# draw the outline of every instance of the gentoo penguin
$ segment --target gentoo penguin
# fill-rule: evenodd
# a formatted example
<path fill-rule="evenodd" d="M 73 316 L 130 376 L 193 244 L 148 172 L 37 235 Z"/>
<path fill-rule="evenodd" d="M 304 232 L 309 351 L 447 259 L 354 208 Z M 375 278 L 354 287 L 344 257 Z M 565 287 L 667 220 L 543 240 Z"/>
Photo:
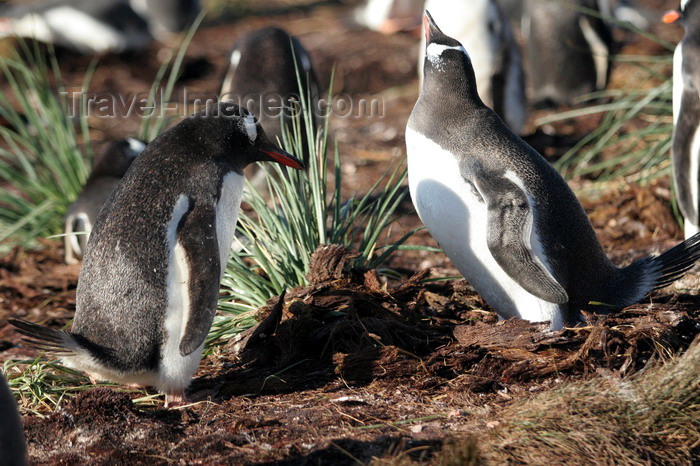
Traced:
<path fill-rule="evenodd" d="M 684 218 L 685 237 L 688 238 L 700 231 L 700 0 L 683 0 L 679 11 L 670 12 L 663 16 L 665 22 L 679 21 L 685 29 L 685 35 L 676 48 L 674 54 L 673 79 L 673 114 L 674 126 L 671 155 L 673 170 L 673 180 L 678 204 Z"/>
<path fill-rule="evenodd" d="M 584 13 L 580 9 L 585 8 L 599 11 L 597 0 L 526 0 L 523 24 L 523 35 L 528 48 L 527 56 L 529 81 L 532 94 L 530 100 L 535 106 L 545 106 L 570 104 L 578 97 L 587 93 L 602 90 L 607 86 L 610 68 L 610 51 L 612 44 L 612 35 L 607 24 L 599 18 Z"/>
<path fill-rule="evenodd" d="M 426 0 L 425 7 L 442 27 L 443 31 L 460 42 L 470 55 L 476 77 L 479 94 L 483 102 L 499 114 L 513 131 L 519 134 L 523 131 L 527 116 L 527 106 L 525 90 L 525 81 L 521 53 L 509 20 L 502 11 L 496 0 L 461 0 L 457 1 L 437 0 Z M 424 46 L 422 44 L 419 61 L 419 72 L 422 76 L 422 66 L 424 59 Z"/>
<path fill-rule="evenodd" d="M 23 432 L 22 422 L 18 410 L 16 401 L 2 373 L 0 371 L 0 465 L 7 466 L 22 466 L 26 464 L 26 445 Z"/>
<path fill-rule="evenodd" d="M 75 316 L 71 332 L 55 330 L 21 320 L 9 320 L 20 332 L 29 337 L 30 344 L 59 353 L 65 366 L 87 372 L 92 378 L 135 385 L 154 386 L 166 395 L 166 406 L 181 402 L 191 378 L 198 366 L 205 339 L 214 318 L 219 292 L 219 285 L 232 243 L 244 183 L 243 170 L 250 162 L 273 161 L 298 169 L 304 168 L 302 162 L 280 149 L 270 141 L 253 115 L 235 104 L 222 102 L 184 120 L 152 141 L 131 167 L 99 213 L 88 244 L 78 282 Z"/>
<path fill-rule="evenodd" d="M 516 317 L 532 321 L 549 321 L 553 330 L 582 321 L 580 310 L 596 310 L 596 304 L 605 303 L 604 311 L 641 301 L 651 290 L 667 285 L 688 270 L 700 255 L 700 234 L 657 257 L 646 257 L 624 268 L 615 267 L 606 256 L 581 205 L 565 181 L 544 158 L 513 133 L 493 111 L 483 104 L 477 92 L 476 81 L 469 56 L 459 42 L 443 34 L 426 12 L 427 41 L 424 80 L 418 100 L 409 119 L 406 132 L 410 193 L 418 214 L 430 232 L 463 275 L 502 318 Z"/>
<path fill-rule="evenodd" d="M 146 47 L 153 40 L 145 20 L 133 10 L 125 0 L 51 0 L 45 2 L 15 5 L 0 10 L 0 37 L 14 35 L 60 45 L 84 53 L 119 52 Z"/>
<path fill-rule="evenodd" d="M 369 29 L 387 34 L 392 34 L 397 32 L 410 30 L 420 25 L 420 19 L 423 8 L 424 0 L 367 0 L 364 4 L 358 7 L 355 11 L 354 18 L 357 23 Z"/>
<path fill-rule="evenodd" d="M 64 236 L 65 252 L 65 262 L 69 264 L 78 263 L 78 259 L 82 258 L 90 232 L 101 207 L 117 185 L 135 158 L 145 149 L 146 145 L 143 141 L 132 138 L 127 138 L 110 143 L 96 162 L 90 175 L 82 191 L 73 204 L 68 208 L 65 220 Z"/>
<path fill-rule="evenodd" d="M 160 40 L 167 40 L 173 35 L 182 31 L 190 27 L 201 10 L 201 5 L 199 0 L 129 0 L 129 5 L 138 13 L 147 20 L 150 32 Z"/>
<path fill-rule="evenodd" d="M 298 39 L 279 28 L 273 27 L 265 27 L 248 32 L 236 41 L 229 55 L 230 65 L 222 81 L 220 95 L 222 100 L 229 100 L 243 106 L 256 115 L 272 140 L 282 140 L 282 123 L 286 124 L 290 129 L 293 115 L 301 109 L 298 105 L 301 94 L 299 86 L 300 81 L 303 93 L 311 105 L 311 118 L 315 125 L 315 113 L 318 109 L 320 89 L 309 55 Z M 265 172 L 252 165 L 247 173 L 253 185 L 259 190 L 265 190 Z M 301 118 L 301 134 L 306 135 L 305 119 Z M 307 143 L 301 151 L 307 154 Z M 297 80 L 297 69 L 301 80 Z"/>

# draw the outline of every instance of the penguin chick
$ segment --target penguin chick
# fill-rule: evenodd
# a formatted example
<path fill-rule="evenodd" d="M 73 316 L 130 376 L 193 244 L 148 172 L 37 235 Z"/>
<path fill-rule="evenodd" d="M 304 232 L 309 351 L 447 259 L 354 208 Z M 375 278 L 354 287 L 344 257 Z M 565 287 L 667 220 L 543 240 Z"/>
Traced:
<path fill-rule="evenodd" d="M 93 53 L 118 52 L 143 48 L 150 44 L 153 39 L 148 30 L 148 24 L 123 0 L 52 0 L 37 3 L 14 5 L 3 8 L 0 12 L 0 38 L 13 35 L 63 46 L 84 54 Z"/>
<path fill-rule="evenodd" d="M 417 212 L 430 232 L 463 275 L 503 319 L 515 317 L 535 322 L 549 320 L 552 331 L 584 321 L 581 310 L 599 310 L 598 302 L 617 309 L 638 302 L 653 290 L 667 285 L 685 273 L 700 256 L 700 235 L 695 236 L 657 257 L 646 257 L 624 268 L 615 267 L 606 256 L 581 205 L 565 181 L 544 158 L 511 131 L 495 113 L 483 104 L 477 92 L 475 77 L 469 56 L 459 42 L 443 34 L 426 12 L 427 40 L 424 81 L 419 97 L 409 119 L 406 132 L 410 193 Z"/>
<path fill-rule="evenodd" d="M 17 403 L 1 371 L 0 374 L 0 465 L 7 466 L 22 466 L 26 464 L 26 444 L 23 432 L 22 421 L 18 411 Z"/>
<path fill-rule="evenodd" d="M 664 22 L 672 22 L 678 20 L 685 30 L 685 35 L 676 48 L 674 54 L 673 81 L 673 114 L 674 126 L 671 155 L 675 192 L 680 210 L 684 218 L 685 237 L 688 238 L 700 231 L 700 1 L 694 0 L 681 1 L 681 9 L 664 15 Z"/>
<path fill-rule="evenodd" d="M 64 229 L 65 263 L 70 264 L 76 264 L 83 255 L 93 225 L 100 209 L 128 169 L 135 157 L 139 155 L 146 147 L 146 143 L 140 140 L 132 138 L 127 138 L 110 143 L 95 164 L 79 196 L 67 210 Z"/>
<path fill-rule="evenodd" d="M 70 332 L 55 330 L 21 320 L 9 320 L 35 346 L 59 354 L 65 366 L 86 372 L 94 379 L 155 387 L 164 394 L 166 407 L 183 401 L 185 390 L 198 366 L 205 339 L 214 318 L 221 279 L 232 242 L 244 184 L 243 171 L 248 164 L 260 161 L 273 161 L 298 169 L 304 168 L 302 162 L 273 145 L 252 113 L 234 104 L 224 102 L 187 118 L 152 141 L 131 167 L 99 213 L 88 244 L 78 282 L 75 318 Z"/>
<path fill-rule="evenodd" d="M 482 101 L 499 115 L 515 133 L 522 134 L 527 118 L 527 101 L 525 91 L 525 79 L 521 52 L 510 23 L 496 0 L 461 0 L 457 1 L 437 0 L 426 0 L 425 7 L 441 25 L 444 32 L 459 41 L 470 54 L 477 82 L 478 91 Z M 422 44 L 419 60 L 419 71 L 422 77 L 422 66 L 424 59 L 424 44 Z"/>

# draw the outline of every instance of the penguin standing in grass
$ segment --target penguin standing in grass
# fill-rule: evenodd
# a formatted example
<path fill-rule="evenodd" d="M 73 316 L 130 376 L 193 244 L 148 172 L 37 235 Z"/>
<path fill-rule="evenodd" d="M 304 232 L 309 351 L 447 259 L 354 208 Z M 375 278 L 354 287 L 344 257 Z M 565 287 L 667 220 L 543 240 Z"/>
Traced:
<path fill-rule="evenodd" d="M 599 18 L 585 13 L 582 9 L 589 9 L 599 12 L 598 0 L 526 0 L 522 31 L 527 47 L 528 75 L 532 94 L 530 100 L 537 106 L 553 106 L 571 104 L 576 98 L 588 93 L 605 89 L 609 78 L 611 49 L 613 41 L 609 26 Z"/>
<path fill-rule="evenodd" d="M 76 200 L 67 210 L 64 230 L 65 260 L 66 264 L 76 264 L 83 255 L 85 250 L 88 238 L 100 209 L 126 172 L 132 162 L 146 147 L 145 142 L 132 138 L 128 138 L 110 143 L 95 164 L 91 173 L 82 191 Z"/>
<path fill-rule="evenodd" d="M 425 9 L 431 12 L 436 21 L 440 23 L 445 33 L 459 41 L 470 54 L 477 82 L 478 91 L 482 101 L 499 115 L 515 133 L 522 134 L 527 117 L 527 103 L 525 91 L 525 80 L 521 52 L 509 20 L 502 11 L 496 0 L 461 0 L 457 1 L 439 0 L 426 0 Z M 422 66 L 424 59 L 423 44 L 419 59 L 419 72 L 422 76 Z"/>
<path fill-rule="evenodd" d="M 410 193 L 418 214 L 432 235 L 462 274 L 502 318 L 516 317 L 532 321 L 549 321 L 552 331 L 583 321 L 581 310 L 589 310 L 619 308 L 638 302 L 653 290 L 667 285 L 685 273 L 700 256 L 700 235 L 695 236 L 657 257 L 646 257 L 624 268 L 615 267 L 606 256 L 581 205 L 565 181 L 544 158 L 513 133 L 495 113 L 483 104 L 477 92 L 476 81 L 469 56 L 460 43 L 442 33 L 426 11 L 426 55 L 422 90 L 408 122 L 406 133 Z"/>
<path fill-rule="evenodd" d="M 243 108 L 231 103 L 221 103 L 184 120 L 154 140 L 135 161 L 99 214 L 88 244 L 78 282 L 75 318 L 71 332 L 58 331 L 21 320 L 9 320 L 35 346 L 58 353 L 66 366 L 88 373 L 91 378 L 141 386 L 154 386 L 165 395 L 166 406 L 181 403 L 188 385 L 199 364 L 201 353 L 216 310 L 220 282 L 232 243 L 244 183 L 243 170 L 250 162 L 273 161 L 298 169 L 304 168 L 302 162 L 280 149 L 270 141 L 253 115 Z"/>
<path fill-rule="evenodd" d="M 673 112 L 674 126 L 671 157 L 672 161 L 674 186 L 678 205 L 684 218 L 685 237 L 688 238 L 700 231 L 700 0 L 683 0 L 680 9 L 666 13 L 663 18 L 664 22 L 669 23 L 678 20 L 685 30 L 685 35 L 676 48 L 674 54 L 673 81 Z"/>

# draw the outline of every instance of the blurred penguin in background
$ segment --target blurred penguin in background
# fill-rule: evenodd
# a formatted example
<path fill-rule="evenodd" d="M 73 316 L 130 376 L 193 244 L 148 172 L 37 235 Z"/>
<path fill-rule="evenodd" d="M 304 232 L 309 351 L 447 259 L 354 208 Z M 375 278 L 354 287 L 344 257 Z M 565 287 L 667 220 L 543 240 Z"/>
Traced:
<path fill-rule="evenodd" d="M 0 37 L 16 36 L 62 46 L 84 54 L 114 52 L 142 49 L 151 43 L 153 38 L 149 31 L 148 23 L 124 0 L 52 0 L 43 2 L 5 6 L 0 11 Z"/>
<path fill-rule="evenodd" d="M 131 138 L 111 142 L 96 162 L 90 175 L 81 193 L 72 205 L 68 208 L 65 220 L 64 235 L 65 254 L 64 259 L 67 264 L 76 264 L 84 254 L 89 236 L 98 214 L 101 208 L 124 176 L 134 159 L 145 149 L 146 145 L 143 141 Z"/>
<path fill-rule="evenodd" d="M 685 237 L 688 238 L 700 231 L 700 0 L 681 0 L 680 9 L 666 13 L 663 18 L 665 23 L 678 22 L 683 26 L 685 33 L 683 38 L 676 48 L 674 54 L 673 79 L 673 111 L 674 127 L 671 154 L 675 192 L 679 208 L 684 218 Z"/>
<path fill-rule="evenodd" d="M 355 11 L 355 20 L 361 25 L 369 29 L 387 34 L 392 34 L 401 31 L 407 31 L 418 27 L 421 23 L 424 0 L 368 0 Z"/>
<path fill-rule="evenodd" d="M 162 41 L 170 39 L 170 37 L 189 28 L 201 10 L 201 5 L 199 0 L 129 0 L 130 6 L 148 22 L 150 32 L 158 39 Z"/>
<path fill-rule="evenodd" d="M 524 0 L 496 0 L 503 12 L 508 18 L 511 21 L 512 25 L 519 28 L 522 20 L 524 9 Z"/>
<path fill-rule="evenodd" d="M 444 33 L 459 41 L 470 55 L 476 77 L 478 93 L 484 103 L 498 114 L 514 132 L 522 135 L 527 117 L 527 105 L 524 76 L 521 52 L 509 20 L 504 14 L 496 0 L 426 0 L 425 9 L 429 11 Z M 425 46 L 421 45 L 419 61 L 419 73 L 422 78 Z M 426 37 L 423 33 L 423 44 Z"/>
<path fill-rule="evenodd" d="M 302 93 L 311 103 L 310 111 L 315 133 L 315 113 L 318 109 L 320 89 L 312 64 L 310 56 L 299 40 L 280 28 L 272 27 L 265 27 L 248 32 L 236 41 L 229 55 L 229 67 L 222 81 L 220 92 L 221 99 L 232 101 L 246 108 L 256 116 L 272 141 L 282 140 L 282 124 L 291 131 L 293 115 L 301 111 L 301 97 Z M 246 173 L 252 183 L 258 190 L 265 190 L 265 173 L 257 164 L 248 168 Z M 300 151 L 304 159 L 308 158 L 305 121 L 302 114 L 302 137 L 304 144 Z"/>
<path fill-rule="evenodd" d="M 26 464 L 26 447 L 21 418 L 18 411 L 16 400 L 12 394 L 3 374 L 0 371 L 0 465 L 5 466 L 22 466 Z"/>
<path fill-rule="evenodd" d="M 610 56 L 612 44 L 612 36 L 609 26 L 601 19 L 584 13 L 582 9 L 590 9 L 600 12 L 598 0 L 526 0 L 523 24 L 523 36 L 528 48 L 527 54 L 529 79 L 532 93 L 530 100 L 535 106 L 542 107 L 571 104 L 575 99 L 585 94 L 602 90 L 607 86 L 610 70 Z"/>
<path fill-rule="evenodd" d="M 620 22 L 627 23 L 640 30 L 649 30 L 651 26 L 651 22 L 649 18 L 651 13 L 639 5 L 633 0 L 599 0 L 599 4 L 601 12 L 604 16 L 611 17 Z"/>

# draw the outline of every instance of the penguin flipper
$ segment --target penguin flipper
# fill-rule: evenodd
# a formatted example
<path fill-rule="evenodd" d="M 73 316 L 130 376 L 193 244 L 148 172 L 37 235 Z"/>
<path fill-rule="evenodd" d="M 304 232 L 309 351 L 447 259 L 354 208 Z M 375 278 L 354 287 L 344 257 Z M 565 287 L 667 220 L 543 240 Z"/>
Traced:
<path fill-rule="evenodd" d="M 487 225 L 488 223 L 487 242 L 489 250 L 496 261 L 508 275 L 530 293 L 539 298 L 552 303 L 562 304 L 568 302 L 568 294 L 547 269 L 533 250 L 531 242 L 532 230 L 534 222 L 533 212 L 527 195 L 516 182 L 500 176 L 495 182 L 483 183 L 476 180 L 474 184 L 487 205 L 488 212 Z"/>
<path fill-rule="evenodd" d="M 696 186 L 700 183 L 697 173 L 691 173 L 693 165 L 692 159 L 699 155 L 692 153 L 693 147 L 698 142 L 693 140 L 699 136 L 698 131 L 700 127 L 700 98 L 696 93 L 684 88 L 681 94 L 680 103 L 680 109 L 674 131 L 672 151 L 673 175 L 677 200 L 681 211 L 685 218 L 696 226 L 700 221 L 699 207 L 700 200 L 694 198 L 693 193 L 697 192 Z"/>
<path fill-rule="evenodd" d="M 179 349 L 182 356 L 187 356 L 196 350 L 204 341 L 211 327 L 216 310 L 219 294 L 219 286 L 212 286 L 213 283 L 219 284 L 221 268 L 219 254 L 211 253 L 220 251 L 215 229 L 216 221 L 216 214 L 213 207 L 195 206 L 178 227 L 177 241 L 185 251 L 187 266 L 188 287 L 189 309 L 188 315 L 184 316 L 185 322 L 184 330 L 180 338 Z"/>

